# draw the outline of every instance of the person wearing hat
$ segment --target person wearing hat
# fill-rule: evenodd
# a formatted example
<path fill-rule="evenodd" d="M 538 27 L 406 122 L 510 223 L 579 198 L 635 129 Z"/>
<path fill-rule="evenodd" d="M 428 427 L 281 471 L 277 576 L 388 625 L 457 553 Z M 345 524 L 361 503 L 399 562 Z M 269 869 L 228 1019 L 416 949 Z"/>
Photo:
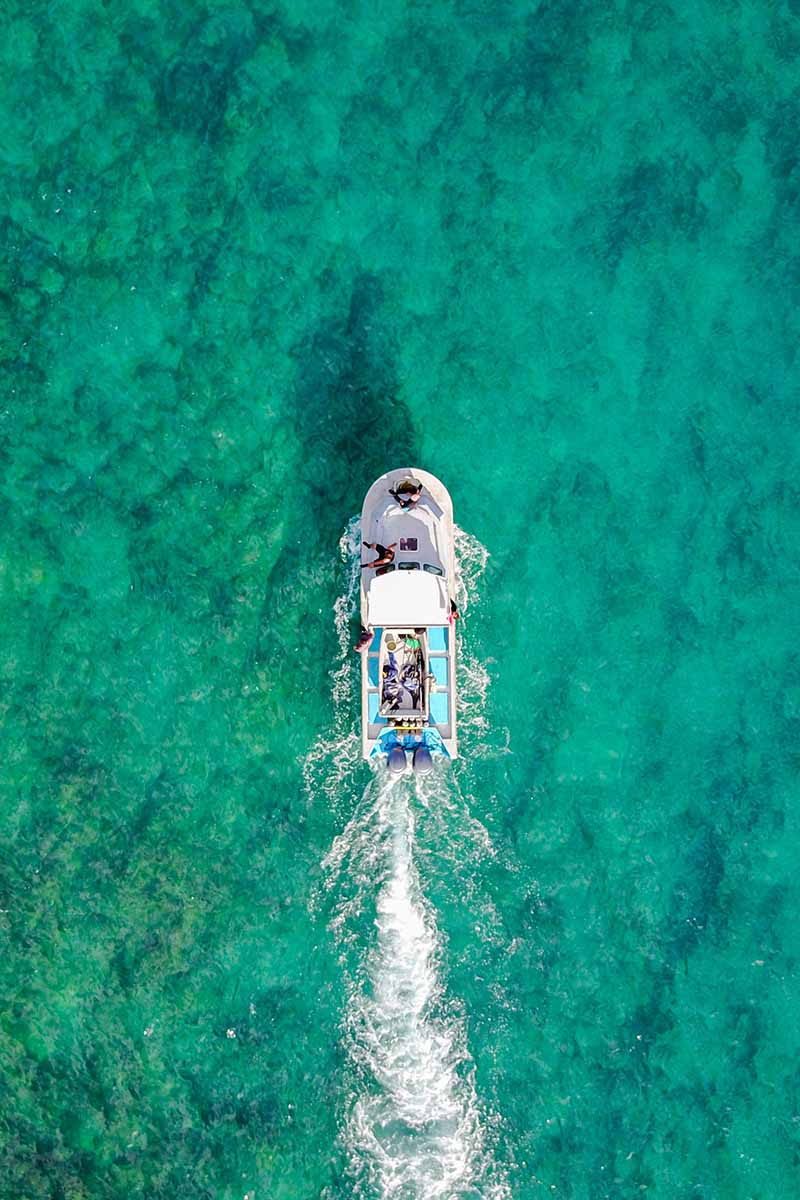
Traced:
<path fill-rule="evenodd" d="M 401 507 L 405 509 L 411 508 L 418 502 L 421 497 L 422 491 L 422 484 L 415 480 L 409 479 L 400 483 L 396 489 L 390 487 L 389 492 Z"/>

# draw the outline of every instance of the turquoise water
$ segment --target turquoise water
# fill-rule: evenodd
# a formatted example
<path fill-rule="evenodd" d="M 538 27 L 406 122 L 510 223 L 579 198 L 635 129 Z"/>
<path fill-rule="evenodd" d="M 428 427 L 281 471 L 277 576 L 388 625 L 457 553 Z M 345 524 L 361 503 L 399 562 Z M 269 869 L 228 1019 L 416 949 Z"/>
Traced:
<path fill-rule="evenodd" d="M 10 2 L 1 15 L 5 90 L 0 136 L 2 780 L 0 1193 L 12 1200 L 121 1198 L 532 1199 L 778 1200 L 800 1193 L 798 1130 L 798 551 L 798 13 L 796 4 L 484 3 L 103 4 Z M 407 461 L 435 472 L 454 497 L 464 578 L 462 759 L 429 789 L 384 792 L 356 757 L 350 521 L 374 477 Z"/>

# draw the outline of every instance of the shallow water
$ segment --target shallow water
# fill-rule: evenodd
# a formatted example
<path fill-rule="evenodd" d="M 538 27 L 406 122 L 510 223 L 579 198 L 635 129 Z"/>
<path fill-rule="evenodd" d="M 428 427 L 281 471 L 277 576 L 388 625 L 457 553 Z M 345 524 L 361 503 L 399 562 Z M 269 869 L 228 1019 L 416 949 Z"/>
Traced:
<path fill-rule="evenodd" d="M 797 75 L 800 23 L 793 2 L 649 7 L 638 3 L 214 4 L 34 2 L 4 8 L 0 346 L 3 373 L 0 578 L 3 741 L 0 1192 L 11 1197 L 379 1197 L 476 1196 L 770 1200 L 797 1195 L 797 749 L 800 714 L 797 439 L 798 252 Z M 348 610 L 354 584 L 350 519 L 375 476 L 407 460 L 438 474 L 453 494 L 465 572 L 463 756 L 446 779 L 401 796 L 381 826 L 365 819 L 381 793 L 358 758 Z M 399 1125 L 390 1167 L 367 1137 L 394 1096 L 384 1018 L 412 977 L 425 985 L 398 1027 L 421 1103 L 432 1078 L 449 1120 L 439 1160 Z M 425 1037 L 439 1041 L 438 1075 L 415 1074 Z M 387 975 L 399 938 L 409 977 Z"/>

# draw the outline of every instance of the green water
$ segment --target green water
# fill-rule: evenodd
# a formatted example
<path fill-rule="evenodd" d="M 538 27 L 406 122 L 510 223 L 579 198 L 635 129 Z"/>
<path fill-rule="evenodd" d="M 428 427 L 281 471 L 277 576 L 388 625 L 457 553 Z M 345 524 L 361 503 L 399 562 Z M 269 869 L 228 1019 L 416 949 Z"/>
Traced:
<path fill-rule="evenodd" d="M 0 144 L 2 839 L 0 914 L 0 1193 L 4 1200 L 379 1198 L 388 1185 L 350 1131 L 358 1105 L 389 1103 L 362 1062 L 352 1013 L 373 1000 L 392 961 L 375 928 L 392 877 L 434 948 L 436 994 L 425 1020 L 455 1047 L 451 1092 L 478 1157 L 450 1197 L 773 1200 L 799 1195 L 797 778 L 800 711 L 797 381 L 800 14 L 795 0 L 649 5 L 638 2 L 210 3 L 9 0 L 0 17 L 4 89 Z M 490 552 L 482 575 L 473 554 L 463 635 L 471 710 L 460 761 L 435 796 L 370 817 L 370 770 L 349 760 L 337 774 L 318 755 L 356 727 L 353 688 L 331 694 L 341 659 L 333 605 L 349 586 L 337 542 L 374 477 L 407 461 L 435 472 L 451 490 L 458 524 Z M 327 856 L 348 827 L 362 839 L 336 872 Z M 385 856 L 409 837 L 415 866 Z M 396 1200 L 436 1196 L 421 1179 Z"/>

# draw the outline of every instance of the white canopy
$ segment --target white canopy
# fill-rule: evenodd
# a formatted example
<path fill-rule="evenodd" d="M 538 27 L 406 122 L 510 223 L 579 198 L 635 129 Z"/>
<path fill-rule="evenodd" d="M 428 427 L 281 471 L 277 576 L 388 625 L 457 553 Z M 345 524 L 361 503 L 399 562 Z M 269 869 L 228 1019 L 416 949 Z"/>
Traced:
<path fill-rule="evenodd" d="M 450 617 L 445 579 L 422 570 L 408 571 L 396 570 L 371 580 L 368 590 L 368 621 L 372 627 L 404 625 L 413 626 L 445 625 Z"/>

